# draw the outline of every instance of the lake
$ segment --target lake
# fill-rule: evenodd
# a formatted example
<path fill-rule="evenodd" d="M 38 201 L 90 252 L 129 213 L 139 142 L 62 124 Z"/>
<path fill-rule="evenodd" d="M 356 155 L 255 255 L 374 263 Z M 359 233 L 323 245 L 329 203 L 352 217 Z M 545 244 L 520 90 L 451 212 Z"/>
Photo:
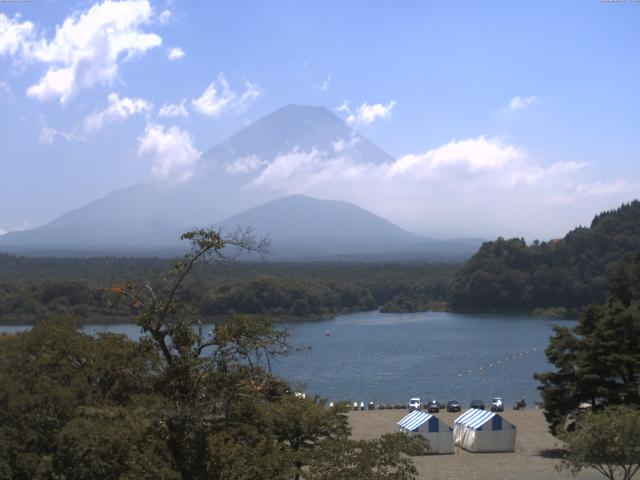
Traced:
<path fill-rule="evenodd" d="M 273 363 L 273 371 L 289 380 L 298 390 L 320 395 L 331 400 L 370 401 L 377 403 L 406 403 L 410 397 L 421 396 L 423 403 L 433 398 L 441 401 L 455 399 L 467 404 L 474 398 L 489 402 L 493 396 L 503 396 L 508 406 L 523 397 L 530 405 L 540 397 L 533 374 L 551 369 L 544 354 L 553 325 L 559 321 L 527 316 L 491 315 L 474 315 L 433 312 L 408 314 L 365 312 L 339 316 L 330 320 L 284 324 L 290 331 L 292 344 L 308 348 Z M 90 325 L 84 328 L 90 333 L 106 330 L 139 338 L 140 332 L 136 325 Z M 5 327 L 1 331 L 21 330 L 28 327 Z M 576 325 L 574 321 L 560 321 L 566 326 Z"/>

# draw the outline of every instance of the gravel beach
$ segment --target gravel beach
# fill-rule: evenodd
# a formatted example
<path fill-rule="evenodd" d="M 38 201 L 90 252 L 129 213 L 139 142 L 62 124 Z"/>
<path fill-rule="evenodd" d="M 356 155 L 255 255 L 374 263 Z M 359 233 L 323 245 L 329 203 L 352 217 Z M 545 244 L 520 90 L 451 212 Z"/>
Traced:
<path fill-rule="evenodd" d="M 519 411 L 507 410 L 502 415 L 517 427 L 516 450 L 511 453 L 470 453 L 457 447 L 454 455 L 431 455 L 414 458 L 420 474 L 419 478 L 435 480 L 443 479 L 507 479 L 538 480 L 550 478 L 556 479 L 598 479 L 603 477 L 594 470 L 584 471 L 575 476 L 566 470 L 558 471 L 560 443 L 547 432 L 547 424 L 541 410 L 534 408 Z M 369 439 L 394 431 L 395 423 L 409 412 L 404 410 L 350 411 L 349 421 L 354 439 Z M 451 427 L 459 414 L 442 412 L 436 415 Z"/>

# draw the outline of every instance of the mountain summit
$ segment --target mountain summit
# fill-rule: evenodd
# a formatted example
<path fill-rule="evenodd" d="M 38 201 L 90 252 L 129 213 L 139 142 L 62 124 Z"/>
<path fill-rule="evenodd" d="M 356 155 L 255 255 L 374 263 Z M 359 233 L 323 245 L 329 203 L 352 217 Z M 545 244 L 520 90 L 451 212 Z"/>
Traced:
<path fill-rule="evenodd" d="M 395 159 L 347 125 L 336 115 L 324 107 L 295 105 L 287 105 L 256 121 L 202 155 L 202 166 L 211 169 L 222 166 L 227 166 L 240 159 L 253 157 L 259 161 L 267 163 L 281 155 L 293 151 L 310 151 L 314 149 L 327 152 L 339 150 L 347 145 L 353 147 L 351 152 L 371 163 L 391 162 Z"/>
<path fill-rule="evenodd" d="M 345 153 L 374 165 L 391 162 L 393 158 L 347 125 L 337 116 L 323 107 L 288 105 L 252 123 L 225 141 L 204 153 L 192 177 L 184 183 L 154 183 L 134 185 L 117 191 L 64 214 L 46 225 L 26 231 L 9 233 L 0 237 L 0 250 L 38 252 L 128 253 L 145 254 L 179 248 L 178 234 L 197 226 L 215 225 L 254 226 L 259 234 L 271 236 L 278 251 L 284 254 L 288 250 L 317 255 L 381 251 L 396 251 L 421 242 L 421 237 L 408 233 L 384 219 L 350 203 L 315 199 L 302 196 L 292 196 L 278 200 L 288 190 L 256 181 L 274 165 L 279 168 L 279 160 L 288 155 L 315 153 L 322 159 Z"/>

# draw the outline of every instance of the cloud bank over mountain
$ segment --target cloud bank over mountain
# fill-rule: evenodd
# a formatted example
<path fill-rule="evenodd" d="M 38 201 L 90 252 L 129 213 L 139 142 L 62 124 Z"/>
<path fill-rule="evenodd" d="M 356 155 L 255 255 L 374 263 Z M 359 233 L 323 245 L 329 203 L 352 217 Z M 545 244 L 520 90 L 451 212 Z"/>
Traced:
<path fill-rule="evenodd" d="M 304 148 L 297 145 L 270 158 L 258 155 L 239 158 L 225 167 L 223 174 L 241 176 L 244 190 L 268 189 L 281 194 L 303 194 L 324 198 L 347 200 L 363 206 L 413 231 L 444 235 L 514 235 L 552 237 L 574 226 L 576 217 L 588 223 L 593 213 L 632 199 L 640 186 L 638 179 L 619 179 L 609 182 L 587 182 L 581 178 L 590 165 L 571 161 L 558 161 L 546 164 L 532 156 L 523 148 L 500 139 L 482 136 L 466 139 L 454 140 L 424 152 L 404 155 L 397 159 L 373 161 L 359 152 L 358 137 L 346 136 L 335 138 L 332 142 Z"/>

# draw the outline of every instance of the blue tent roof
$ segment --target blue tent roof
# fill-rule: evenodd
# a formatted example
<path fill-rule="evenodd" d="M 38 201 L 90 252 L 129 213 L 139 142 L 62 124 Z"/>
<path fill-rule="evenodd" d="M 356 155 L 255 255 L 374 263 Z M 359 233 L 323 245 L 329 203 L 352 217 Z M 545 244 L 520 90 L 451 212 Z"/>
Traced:
<path fill-rule="evenodd" d="M 455 420 L 455 424 L 461 425 L 470 428 L 475 429 L 479 429 L 490 420 L 495 417 L 496 417 L 496 413 L 484 410 L 476 409 L 470 409 Z M 499 415 L 497 416 L 501 419 Z"/>
<path fill-rule="evenodd" d="M 403 428 L 410 431 L 413 431 L 418 428 L 430 419 L 433 415 L 428 414 L 418 410 L 413 411 L 401 419 L 397 424 L 398 427 Z"/>

